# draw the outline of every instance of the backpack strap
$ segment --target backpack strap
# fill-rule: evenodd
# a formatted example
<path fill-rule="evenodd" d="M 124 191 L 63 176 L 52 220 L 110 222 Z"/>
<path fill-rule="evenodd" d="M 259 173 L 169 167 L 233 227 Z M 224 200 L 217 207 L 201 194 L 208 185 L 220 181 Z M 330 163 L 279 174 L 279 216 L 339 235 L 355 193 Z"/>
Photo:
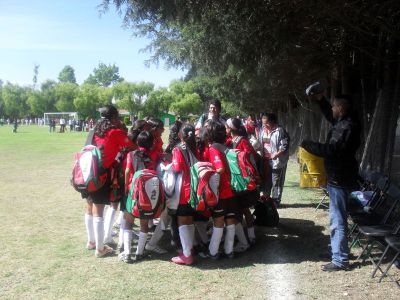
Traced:
<path fill-rule="evenodd" d="M 214 143 L 210 146 L 216 149 L 225 154 L 227 154 L 227 153 L 229 150 L 229 148 L 222 144 L 218 143 Z"/>
<path fill-rule="evenodd" d="M 89 145 L 93 145 L 94 133 L 94 129 L 92 129 L 94 128 L 90 129 L 86 140 L 85 142 L 85 146 Z"/>
<path fill-rule="evenodd" d="M 233 148 L 236 148 L 238 144 L 239 144 L 243 137 L 242 136 L 238 136 L 235 141 L 232 141 Z"/>
<path fill-rule="evenodd" d="M 201 123 L 202 127 L 203 127 L 205 123 L 208 119 L 208 115 L 204 113 L 203 113 L 200 118 L 201 118 Z"/>
<path fill-rule="evenodd" d="M 146 159 L 148 159 L 148 157 L 146 157 L 145 153 L 136 150 L 132 152 L 130 152 L 132 163 L 132 165 L 134 172 L 142 170 L 146 168 L 145 162 L 146 164 Z"/>
<path fill-rule="evenodd" d="M 194 154 L 193 153 L 185 144 L 181 143 L 178 147 L 183 155 L 186 162 L 189 167 L 189 168 L 194 165 L 198 161 Z"/>

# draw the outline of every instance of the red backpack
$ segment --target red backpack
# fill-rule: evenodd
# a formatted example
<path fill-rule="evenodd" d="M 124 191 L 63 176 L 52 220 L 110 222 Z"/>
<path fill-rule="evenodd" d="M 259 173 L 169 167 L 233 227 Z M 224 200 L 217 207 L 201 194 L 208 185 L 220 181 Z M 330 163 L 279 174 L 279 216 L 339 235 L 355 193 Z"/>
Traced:
<path fill-rule="evenodd" d="M 229 167 L 231 178 L 231 185 L 233 190 L 237 193 L 242 193 L 255 190 L 260 177 L 256 167 L 251 161 L 250 156 L 244 151 L 237 149 L 230 149 L 221 144 L 214 143 L 212 146 L 220 151 L 226 155 L 227 160 Z"/>
<path fill-rule="evenodd" d="M 165 199 L 164 187 L 162 181 L 158 176 L 156 171 L 147 169 L 136 171 L 132 180 L 132 184 L 126 202 L 126 209 L 136 217 L 149 219 L 152 218 L 156 218 L 160 216 L 162 210 L 164 209 Z"/>
<path fill-rule="evenodd" d="M 191 184 L 191 191 L 190 195 L 189 204 L 197 211 L 202 212 L 206 211 L 211 208 L 215 207 L 218 203 L 219 195 L 219 187 L 220 175 L 216 172 L 211 163 L 207 162 L 197 162 L 190 168 Z"/>
<path fill-rule="evenodd" d="M 75 161 L 72 172 L 71 184 L 78 192 L 85 193 L 92 193 L 97 191 L 104 186 L 105 182 L 106 184 L 108 174 L 102 163 L 102 156 L 101 151 L 98 147 L 91 145 L 87 145 L 79 152 L 75 154 Z"/>

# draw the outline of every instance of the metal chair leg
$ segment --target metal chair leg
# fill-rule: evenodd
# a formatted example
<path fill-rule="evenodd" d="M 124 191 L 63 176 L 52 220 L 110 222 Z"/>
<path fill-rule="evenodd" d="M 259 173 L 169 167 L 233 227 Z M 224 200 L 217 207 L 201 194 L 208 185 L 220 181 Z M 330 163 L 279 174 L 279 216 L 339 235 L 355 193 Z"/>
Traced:
<path fill-rule="evenodd" d="M 375 268 L 371 275 L 371 278 L 374 278 L 378 269 L 380 269 L 380 266 L 390 247 L 389 244 L 385 249 L 385 250 L 382 255 Z"/>
<path fill-rule="evenodd" d="M 379 284 L 381 282 L 383 278 L 387 276 L 393 281 L 397 284 L 398 287 L 400 287 L 400 286 L 399 282 L 392 278 L 392 276 L 389 276 L 388 273 L 389 270 L 394 263 L 395 261 L 398 257 L 400 253 L 400 252 L 397 252 L 396 254 L 388 266 L 385 271 L 381 276 L 379 280 Z"/>

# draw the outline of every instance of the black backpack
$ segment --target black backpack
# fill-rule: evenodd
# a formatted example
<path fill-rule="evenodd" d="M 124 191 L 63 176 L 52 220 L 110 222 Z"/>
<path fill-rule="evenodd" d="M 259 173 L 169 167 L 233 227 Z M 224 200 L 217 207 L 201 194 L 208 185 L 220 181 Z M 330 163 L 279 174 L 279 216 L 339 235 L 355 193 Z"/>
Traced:
<path fill-rule="evenodd" d="M 254 210 L 253 215 L 255 220 L 254 221 L 255 225 L 260 226 L 265 226 L 274 227 L 278 226 L 279 222 L 279 214 L 277 210 L 276 206 L 273 200 L 268 200 L 264 202 L 258 201 L 254 206 Z"/>

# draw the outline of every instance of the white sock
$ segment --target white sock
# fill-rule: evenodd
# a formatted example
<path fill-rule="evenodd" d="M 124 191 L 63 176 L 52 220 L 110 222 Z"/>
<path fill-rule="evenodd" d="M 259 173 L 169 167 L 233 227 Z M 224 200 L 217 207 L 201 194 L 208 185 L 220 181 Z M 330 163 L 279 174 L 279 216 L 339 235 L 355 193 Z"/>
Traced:
<path fill-rule="evenodd" d="M 94 222 L 94 232 L 96 244 L 96 250 L 103 250 L 104 246 L 103 239 L 104 241 L 104 222 L 103 217 L 95 217 L 93 218 Z"/>
<path fill-rule="evenodd" d="M 88 242 L 95 242 L 94 230 L 93 223 L 93 216 L 86 213 L 85 216 L 85 225 L 87 234 L 87 238 Z"/>
<path fill-rule="evenodd" d="M 162 237 L 164 233 L 162 229 L 163 225 L 162 226 L 162 222 L 159 222 L 156 227 L 150 240 L 149 243 L 152 246 L 156 246 Z"/>
<path fill-rule="evenodd" d="M 123 218 L 122 217 L 120 224 L 119 236 L 118 245 L 122 245 L 124 241 L 124 235 L 126 220 Z"/>
<path fill-rule="evenodd" d="M 161 214 L 159 219 L 159 223 L 161 223 L 161 229 L 163 230 L 167 230 L 168 226 L 171 222 L 171 217 L 166 209 L 164 209 L 164 210 Z"/>
<path fill-rule="evenodd" d="M 197 232 L 202 242 L 202 243 L 206 244 L 208 243 L 207 226 L 208 222 L 207 222 L 197 221 L 199 222 L 194 222 L 195 226 L 196 226 Z"/>
<path fill-rule="evenodd" d="M 131 249 L 132 237 L 133 233 L 132 230 L 123 229 L 123 238 L 124 250 L 124 254 L 128 255 L 131 254 Z"/>
<path fill-rule="evenodd" d="M 211 238 L 211 240 L 209 246 L 209 251 L 211 255 L 215 255 L 218 253 L 219 245 L 220 244 L 223 233 L 223 228 L 221 228 L 213 227 L 213 232 Z"/>
<path fill-rule="evenodd" d="M 147 238 L 147 233 L 141 232 L 140 230 L 139 234 L 139 238 L 137 247 L 136 252 L 136 254 L 139 255 L 143 254 L 143 253 Z"/>
<path fill-rule="evenodd" d="M 229 254 L 232 253 L 233 249 L 234 240 L 235 234 L 235 224 L 231 224 L 226 226 L 226 231 L 224 244 L 224 248 L 225 254 Z"/>
<path fill-rule="evenodd" d="M 254 227 L 247 227 L 248 237 L 251 239 L 255 239 L 255 236 Z"/>
<path fill-rule="evenodd" d="M 148 228 L 151 229 L 152 228 L 154 224 L 153 219 L 149 219 L 148 224 Z"/>
<path fill-rule="evenodd" d="M 110 206 L 109 207 L 106 213 L 104 223 L 105 228 L 104 229 L 105 234 L 104 241 L 105 243 L 110 242 L 112 242 L 112 226 L 114 218 L 116 213 L 116 209 L 114 207 Z"/>
<path fill-rule="evenodd" d="M 121 226 L 122 221 L 124 218 L 123 219 L 124 212 L 122 211 L 120 211 L 118 216 L 115 222 L 115 225 L 117 225 Z"/>
<path fill-rule="evenodd" d="M 187 257 L 191 256 L 191 251 L 193 246 L 194 230 L 195 229 L 193 224 L 189 225 L 183 225 L 179 226 L 179 233 L 182 246 L 183 254 Z"/>
<path fill-rule="evenodd" d="M 237 223 L 235 226 L 235 233 L 238 238 L 239 243 L 240 243 L 244 245 L 248 246 L 248 242 L 246 237 L 244 233 L 244 229 L 243 228 L 242 223 Z"/>
<path fill-rule="evenodd" d="M 188 225 L 188 248 L 190 249 L 189 253 L 191 256 L 191 251 L 193 247 L 194 242 L 195 228 L 194 224 L 190 224 L 192 225 Z"/>

